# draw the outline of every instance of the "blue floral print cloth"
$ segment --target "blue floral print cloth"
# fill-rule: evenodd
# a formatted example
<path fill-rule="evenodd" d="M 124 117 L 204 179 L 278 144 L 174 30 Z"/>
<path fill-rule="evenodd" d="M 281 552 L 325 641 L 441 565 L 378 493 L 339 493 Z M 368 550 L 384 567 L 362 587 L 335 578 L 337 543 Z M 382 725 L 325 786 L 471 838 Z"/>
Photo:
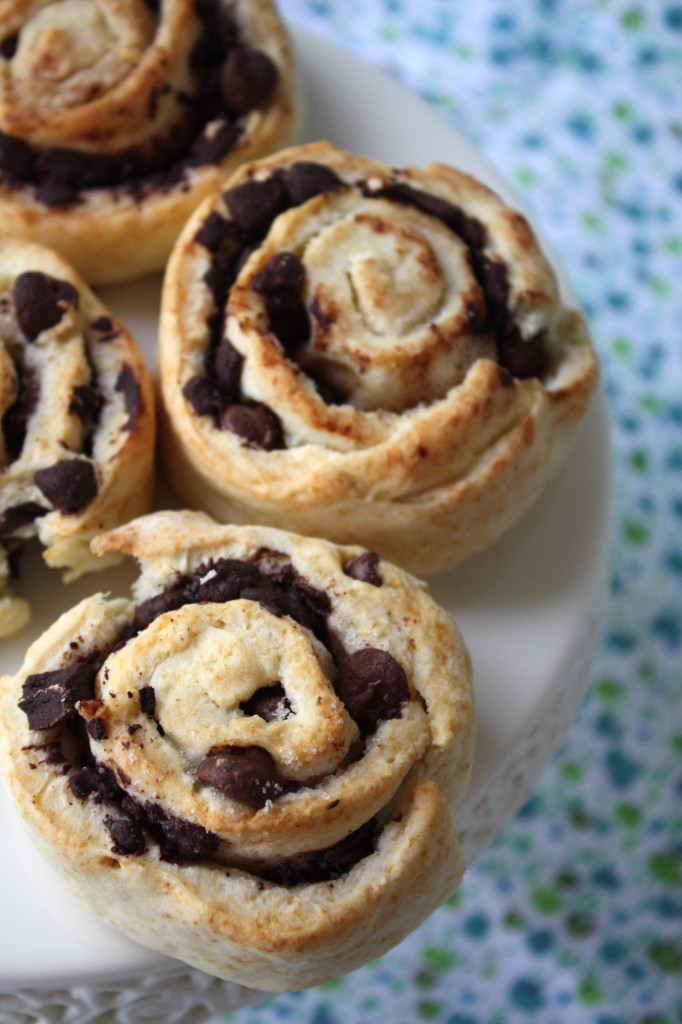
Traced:
<path fill-rule="evenodd" d="M 461 891 L 392 953 L 331 984 L 270 1000 L 224 1017 L 229 1024 L 515 1024 L 680 1024 L 682 1012 L 682 4 L 660 0 L 459 0 L 279 0 L 285 18 L 338 43 L 407 85 L 474 142 L 512 186 L 561 259 L 589 320 L 602 362 L 613 432 L 615 491 L 612 532 L 612 578 L 605 625 L 588 690 L 570 734 L 521 812 L 468 873 Z"/>

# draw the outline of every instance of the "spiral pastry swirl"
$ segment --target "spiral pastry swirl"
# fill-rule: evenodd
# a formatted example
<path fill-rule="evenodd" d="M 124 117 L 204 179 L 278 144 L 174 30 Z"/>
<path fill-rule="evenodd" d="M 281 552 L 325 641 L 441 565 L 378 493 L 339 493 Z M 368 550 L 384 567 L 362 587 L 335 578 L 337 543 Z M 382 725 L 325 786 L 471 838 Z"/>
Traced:
<path fill-rule="evenodd" d="M 2 683 L 3 768 L 19 810 L 92 908 L 137 940 L 219 976 L 272 991 L 308 986 L 352 969 L 396 943 L 456 888 L 463 868 L 451 817 L 464 792 L 471 758 L 473 723 L 469 657 L 457 629 L 416 580 L 371 552 L 262 527 L 221 527 L 201 513 L 164 512 L 139 519 L 93 540 L 97 553 L 126 552 L 141 565 L 132 600 L 94 595 L 63 616 L 32 646 L 19 675 Z"/>
<path fill-rule="evenodd" d="M 498 537 L 528 508 L 565 457 L 596 381 L 598 366 L 580 315 L 563 307 L 553 272 L 524 218 L 473 178 L 443 165 L 397 171 L 320 143 L 289 150 L 241 169 L 223 191 L 197 209 L 174 249 L 164 283 L 160 340 L 163 450 L 168 473 L 183 501 L 225 521 L 270 523 L 344 543 L 363 543 L 420 574 L 446 569 Z"/>
<path fill-rule="evenodd" d="M 161 267 L 179 230 L 198 202 L 219 186 L 242 161 L 267 153 L 288 139 L 293 128 L 292 63 L 283 28 L 269 0 L 6 0 L 0 31 L 0 209 L 3 233 L 24 236 L 61 249 L 91 283 L 125 280 Z"/>
<path fill-rule="evenodd" d="M 115 321 L 62 256 L 32 242 L 0 241 L 0 637 L 14 633 L 29 620 L 28 602 L 14 594 L 7 584 L 24 544 L 37 535 L 49 566 L 63 569 L 66 580 L 108 564 L 90 553 L 89 544 L 94 534 L 144 512 L 150 507 L 155 433 L 153 393 L 144 363 L 134 341 L 121 324 Z"/>

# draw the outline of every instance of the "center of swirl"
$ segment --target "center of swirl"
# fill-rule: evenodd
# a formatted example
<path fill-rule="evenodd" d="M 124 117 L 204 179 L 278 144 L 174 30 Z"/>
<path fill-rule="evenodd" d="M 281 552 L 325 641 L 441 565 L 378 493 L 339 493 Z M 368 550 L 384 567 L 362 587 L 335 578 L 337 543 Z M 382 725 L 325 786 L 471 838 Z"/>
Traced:
<path fill-rule="evenodd" d="M 110 658 L 105 693 L 112 718 L 108 741 L 116 745 L 123 739 L 115 758 L 124 769 L 133 752 L 126 727 L 134 723 L 156 731 L 145 704 L 135 697 L 136 692 L 154 693 L 153 719 L 161 728 L 164 742 L 147 751 L 151 773 L 159 771 L 168 758 L 196 768 L 209 751 L 230 746 L 263 748 L 291 778 L 299 783 L 336 770 L 358 732 L 333 689 L 331 657 L 323 646 L 288 618 L 276 616 L 256 602 L 240 599 L 223 604 L 188 605 L 162 615 Z M 290 704 L 291 713 L 283 718 L 268 719 L 250 711 L 249 703 L 261 691 L 278 683 Z"/>
<path fill-rule="evenodd" d="M 17 51 L 11 65 L 12 78 L 25 104 L 45 113 L 87 102 L 122 79 L 139 61 L 145 49 L 152 41 L 155 26 L 151 12 L 136 0 L 115 3 L 89 0 L 63 0 L 37 11 L 20 34 Z"/>
<path fill-rule="evenodd" d="M 355 305 L 369 331 L 367 339 L 371 345 L 373 334 L 377 343 L 385 345 L 392 340 L 406 335 L 438 311 L 443 295 L 443 282 L 436 254 L 425 236 L 405 225 L 395 224 L 381 217 L 361 214 L 355 217 L 336 223 L 321 234 L 309 247 L 308 258 L 315 265 L 323 267 L 334 262 L 345 263 Z"/>
<path fill-rule="evenodd" d="M 254 315 L 253 323 L 262 323 L 264 306 L 269 330 L 284 346 L 288 356 L 315 380 L 326 383 L 343 401 L 361 410 L 403 411 L 443 397 L 451 387 L 459 385 L 477 358 L 495 358 L 495 340 L 486 325 L 485 296 L 475 276 L 466 243 L 437 219 L 417 209 L 380 198 L 358 196 L 355 190 L 338 188 L 279 215 L 264 241 L 244 265 L 228 301 L 231 337 L 238 338 L 246 309 Z M 271 295 L 266 287 L 282 257 L 298 264 L 300 305 L 296 313 L 307 321 L 299 326 L 287 305 L 286 315 L 278 309 L 284 297 L 281 286 Z"/>

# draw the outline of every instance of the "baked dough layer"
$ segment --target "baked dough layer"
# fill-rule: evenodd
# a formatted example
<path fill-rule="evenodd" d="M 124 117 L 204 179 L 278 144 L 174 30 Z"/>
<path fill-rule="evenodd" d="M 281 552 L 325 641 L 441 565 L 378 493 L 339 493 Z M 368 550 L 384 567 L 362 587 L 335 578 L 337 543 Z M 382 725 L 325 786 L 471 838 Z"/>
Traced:
<path fill-rule="evenodd" d="M 49 566 L 63 570 L 66 581 L 113 563 L 117 558 L 97 559 L 88 548 L 93 535 L 148 511 L 151 500 L 155 435 L 154 395 L 150 379 L 138 348 L 124 326 L 113 318 L 69 263 L 60 254 L 28 241 L 0 238 L 0 636 L 10 635 L 27 623 L 30 614 L 27 602 L 13 593 L 9 584 L 13 558 L 27 541 L 36 536 L 45 549 L 43 557 Z"/>
<path fill-rule="evenodd" d="M 62 251 L 90 283 L 101 284 L 129 280 L 162 267 L 183 224 L 203 198 L 214 192 L 239 165 L 292 141 L 298 107 L 290 45 L 274 4 L 266 0 L 165 0 L 157 7 L 142 0 L 63 0 L 30 4 L 9 0 L 3 19 L 0 62 L 0 234 L 25 237 Z M 207 78 L 207 71 L 237 49 L 243 58 L 223 96 Z M 271 69 L 263 73 L 263 58 Z M 224 97 L 232 95 L 230 109 Z"/>
<path fill-rule="evenodd" d="M 161 450 L 169 477 L 186 506 L 202 508 L 221 521 L 268 523 L 346 543 L 361 543 L 422 576 L 447 569 L 493 542 L 529 508 L 564 461 L 598 379 L 597 361 L 581 314 L 563 306 L 554 273 L 525 219 L 472 177 L 444 165 L 396 170 L 320 142 L 288 150 L 244 167 L 193 215 L 176 244 L 165 276 L 160 330 Z"/>
<path fill-rule="evenodd" d="M 199 512 L 153 513 L 93 540 L 95 552 L 131 554 L 141 567 L 131 600 L 95 595 L 65 614 L 30 647 L 20 672 L 0 681 L 0 761 L 15 804 L 40 845 L 94 911 L 138 941 L 210 973 L 269 991 L 296 989 L 348 972 L 398 942 L 454 891 L 464 870 L 452 818 L 466 788 L 472 755 L 474 717 L 468 653 L 455 625 L 415 578 L 364 551 L 262 527 L 221 527 Z"/>

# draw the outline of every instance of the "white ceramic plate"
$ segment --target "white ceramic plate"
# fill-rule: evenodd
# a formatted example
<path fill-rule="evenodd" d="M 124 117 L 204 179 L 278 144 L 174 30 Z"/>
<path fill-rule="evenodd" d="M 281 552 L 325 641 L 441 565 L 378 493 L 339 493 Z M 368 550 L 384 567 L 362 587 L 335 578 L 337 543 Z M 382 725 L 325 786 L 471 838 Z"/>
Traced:
<path fill-rule="evenodd" d="M 568 465 L 529 515 L 493 548 L 433 582 L 431 591 L 455 616 L 473 655 L 479 722 L 478 742 L 470 798 L 460 820 L 469 862 L 518 807 L 566 728 L 579 697 L 604 581 L 610 470 L 605 404 L 601 395 L 594 403 Z M 13 815 L 5 793 L 0 793 L 0 989 L 98 983 L 125 975 L 149 974 L 173 962 L 142 949 L 96 920 L 74 900 L 52 869 L 38 855 Z M 516 202 L 479 153 L 418 99 L 374 69 L 321 40 L 296 31 L 295 36 L 308 102 L 305 139 L 322 138 L 397 166 L 440 160 L 467 169 Z M 60 613 L 94 590 L 123 588 L 133 576 L 129 569 L 63 586 L 34 553 L 24 564 L 25 573 L 20 589 L 30 595 L 35 614 L 31 626 L 0 648 L 0 670 L 16 671 L 26 648 Z M 132 329 L 149 363 L 153 365 L 160 281 L 155 278 L 102 291 L 103 300 Z"/>

